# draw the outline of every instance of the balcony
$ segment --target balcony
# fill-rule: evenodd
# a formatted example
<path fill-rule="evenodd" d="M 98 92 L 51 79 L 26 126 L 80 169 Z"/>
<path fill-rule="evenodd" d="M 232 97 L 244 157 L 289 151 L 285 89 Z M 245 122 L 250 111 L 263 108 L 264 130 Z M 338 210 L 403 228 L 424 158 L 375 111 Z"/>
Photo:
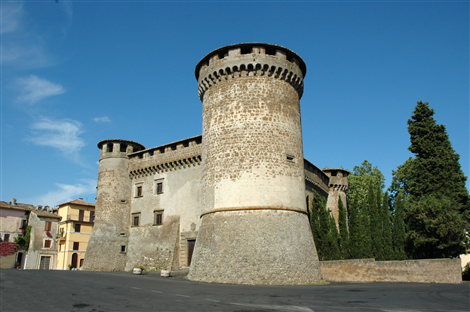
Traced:
<path fill-rule="evenodd" d="M 94 215 L 86 215 L 88 216 L 83 215 L 73 214 L 68 214 L 67 217 L 66 221 L 70 221 L 88 223 L 94 223 Z"/>
<path fill-rule="evenodd" d="M 60 241 L 61 240 L 65 240 L 66 238 L 66 234 L 63 232 L 59 232 L 58 234 L 57 232 L 56 239 Z"/>

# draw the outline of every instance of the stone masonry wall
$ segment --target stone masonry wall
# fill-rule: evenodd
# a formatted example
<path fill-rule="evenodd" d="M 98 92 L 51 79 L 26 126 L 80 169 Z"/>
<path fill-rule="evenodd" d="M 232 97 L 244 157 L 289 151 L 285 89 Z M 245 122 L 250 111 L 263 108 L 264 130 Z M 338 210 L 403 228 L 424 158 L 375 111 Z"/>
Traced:
<path fill-rule="evenodd" d="M 439 283 L 461 283 L 462 279 L 460 263 L 460 259 L 437 259 L 415 260 L 393 261 L 383 261 L 377 262 L 373 259 L 340 260 L 330 261 L 321 261 L 321 271 L 324 279 L 331 282 L 394 282 Z"/>

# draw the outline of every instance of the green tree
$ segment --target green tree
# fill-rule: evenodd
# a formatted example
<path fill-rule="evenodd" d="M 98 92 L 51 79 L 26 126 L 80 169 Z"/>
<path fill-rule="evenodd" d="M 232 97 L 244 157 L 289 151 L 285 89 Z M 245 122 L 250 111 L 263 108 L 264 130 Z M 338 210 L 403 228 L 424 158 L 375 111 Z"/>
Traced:
<path fill-rule="evenodd" d="M 310 224 L 315 245 L 317 250 L 317 254 L 320 260 L 321 254 L 321 241 L 319 237 L 319 228 L 320 224 L 319 219 L 319 203 L 318 205 L 320 195 L 315 191 L 313 191 L 313 197 L 311 201 L 311 207 L 309 216 L 310 220 Z"/>
<path fill-rule="evenodd" d="M 465 243 L 464 228 L 470 228 L 470 203 L 468 191 L 465 186 L 466 178 L 461 169 L 459 162 L 460 157 L 453 149 L 444 125 L 437 124 L 433 117 L 435 111 L 426 103 L 419 101 L 416 106 L 411 117 L 408 121 L 408 129 L 411 143 L 409 150 L 416 156 L 409 164 L 409 169 L 406 175 L 406 183 L 410 197 L 410 204 L 407 214 L 406 219 L 409 230 L 407 241 L 407 249 L 412 256 L 422 258 L 457 256 L 465 251 Z M 454 244 L 447 240 L 448 236 L 441 234 L 445 232 L 454 239 L 462 239 Z"/>
<path fill-rule="evenodd" d="M 389 209 L 389 199 L 387 191 L 383 196 L 382 211 L 382 223 L 383 235 L 382 233 L 383 241 L 383 250 L 384 260 L 390 260 L 394 258 L 394 254 L 392 238 L 392 224 L 391 213 Z"/>
<path fill-rule="evenodd" d="M 404 221 L 405 217 L 405 205 L 404 192 L 400 191 L 397 196 L 395 200 L 394 216 L 393 229 L 393 240 L 394 254 L 394 258 L 398 260 L 402 260 L 406 259 L 405 248 L 405 225 Z"/>
<path fill-rule="evenodd" d="M 349 259 L 350 255 L 349 248 L 349 236 L 347 222 L 347 212 L 344 206 L 341 196 L 339 196 L 338 202 L 339 214 L 338 218 L 339 230 L 339 246 L 342 260 L 343 259 Z"/>
<path fill-rule="evenodd" d="M 337 260 L 341 259 L 341 255 L 339 247 L 339 235 L 338 230 L 335 219 L 331 213 L 329 213 L 329 226 L 328 241 L 329 255 L 329 259 L 325 259 L 328 260 Z"/>
<path fill-rule="evenodd" d="M 28 225 L 26 229 L 24 237 L 25 245 L 25 250 L 27 251 L 29 248 L 30 236 L 32 228 L 32 226 Z"/>
<path fill-rule="evenodd" d="M 350 259 L 360 259 L 362 256 L 362 251 L 363 249 L 361 236 L 363 232 L 360 230 L 362 229 L 359 216 L 359 211 L 357 206 L 354 200 L 348 200 L 349 222 L 349 241 Z"/>
<path fill-rule="evenodd" d="M 330 238 L 330 213 L 327 209 L 325 200 L 321 197 L 319 203 L 319 237 L 321 248 L 321 260 L 331 260 L 332 256 L 331 243 Z"/>
<path fill-rule="evenodd" d="M 369 221 L 370 223 L 369 232 L 371 244 L 371 256 L 378 260 L 383 260 L 383 254 L 382 250 L 383 246 L 382 239 L 382 223 L 380 210 L 378 208 L 380 205 L 381 189 L 380 192 L 376 192 L 376 188 L 380 189 L 380 185 L 374 186 L 372 179 L 369 180 L 368 203 Z"/>

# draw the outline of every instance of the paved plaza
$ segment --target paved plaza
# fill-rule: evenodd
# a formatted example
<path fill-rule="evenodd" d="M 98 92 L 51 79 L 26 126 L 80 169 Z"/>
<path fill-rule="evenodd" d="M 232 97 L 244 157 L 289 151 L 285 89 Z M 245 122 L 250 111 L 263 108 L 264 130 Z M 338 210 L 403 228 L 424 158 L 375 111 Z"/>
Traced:
<path fill-rule="evenodd" d="M 65 311 L 88 312 L 113 311 L 215 311 L 246 312 L 259 311 L 263 312 L 292 311 L 306 312 L 337 311 L 419 312 L 423 311 L 470 312 L 470 285 L 466 283 L 456 284 L 369 283 L 296 286 L 249 286 L 192 282 L 184 279 L 172 277 L 164 279 L 152 272 L 139 276 L 121 272 L 50 271 L 40 270 L 1 270 L 0 274 L 1 312 L 14 311 Z"/>

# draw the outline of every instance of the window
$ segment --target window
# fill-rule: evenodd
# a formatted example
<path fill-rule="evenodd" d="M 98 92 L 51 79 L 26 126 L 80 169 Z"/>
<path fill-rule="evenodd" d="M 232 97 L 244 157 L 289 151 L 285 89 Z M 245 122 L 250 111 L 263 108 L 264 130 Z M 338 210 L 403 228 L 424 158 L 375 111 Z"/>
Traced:
<path fill-rule="evenodd" d="M 75 224 L 74 228 L 75 230 L 75 232 L 80 232 L 81 229 L 81 225 L 79 224 Z"/>
<path fill-rule="evenodd" d="M 51 224 L 53 224 L 49 221 L 46 221 L 45 224 L 45 231 L 51 231 Z"/>
<path fill-rule="evenodd" d="M 140 213 L 136 213 L 132 214 L 132 226 L 137 227 L 135 226 L 139 226 L 140 222 Z"/>
<path fill-rule="evenodd" d="M 21 230 L 25 230 L 27 226 L 27 220 L 21 220 L 21 224 L 20 228 Z"/>
<path fill-rule="evenodd" d="M 94 211 L 90 211 L 90 222 L 94 222 L 95 216 L 95 212 Z"/>
<path fill-rule="evenodd" d="M 73 242 L 73 250 L 79 250 L 79 242 Z"/>
<path fill-rule="evenodd" d="M 9 242 L 10 234 L 4 234 L 3 241 L 5 242 Z"/>
<path fill-rule="evenodd" d="M 53 241 L 49 240 L 45 240 L 44 243 L 44 248 L 50 248 L 51 246 L 51 242 Z"/>
<path fill-rule="evenodd" d="M 138 186 L 137 189 L 137 197 L 141 197 L 143 196 L 142 187 L 143 186 Z"/>
<path fill-rule="evenodd" d="M 159 194 L 163 193 L 163 184 L 162 182 L 158 182 L 157 185 L 157 194 Z"/>
<path fill-rule="evenodd" d="M 143 195 L 143 182 L 141 182 L 135 185 L 135 197 L 142 197 Z"/>
<path fill-rule="evenodd" d="M 121 253 L 125 253 L 126 251 L 126 246 L 125 245 L 121 245 Z"/>
<path fill-rule="evenodd" d="M 154 211 L 154 225 L 162 225 L 163 221 L 162 223 L 163 214 L 163 210 L 158 210 Z"/>
<path fill-rule="evenodd" d="M 84 210 L 79 210 L 79 221 L 84 221 Z"/>
<path fill-rule="evenodd" d="M 287 161 L 291 162 L 295 162 L 295 156 L 291 155 L 287 154 L 289 155 L 286 155 L 286 157 Z"/>

